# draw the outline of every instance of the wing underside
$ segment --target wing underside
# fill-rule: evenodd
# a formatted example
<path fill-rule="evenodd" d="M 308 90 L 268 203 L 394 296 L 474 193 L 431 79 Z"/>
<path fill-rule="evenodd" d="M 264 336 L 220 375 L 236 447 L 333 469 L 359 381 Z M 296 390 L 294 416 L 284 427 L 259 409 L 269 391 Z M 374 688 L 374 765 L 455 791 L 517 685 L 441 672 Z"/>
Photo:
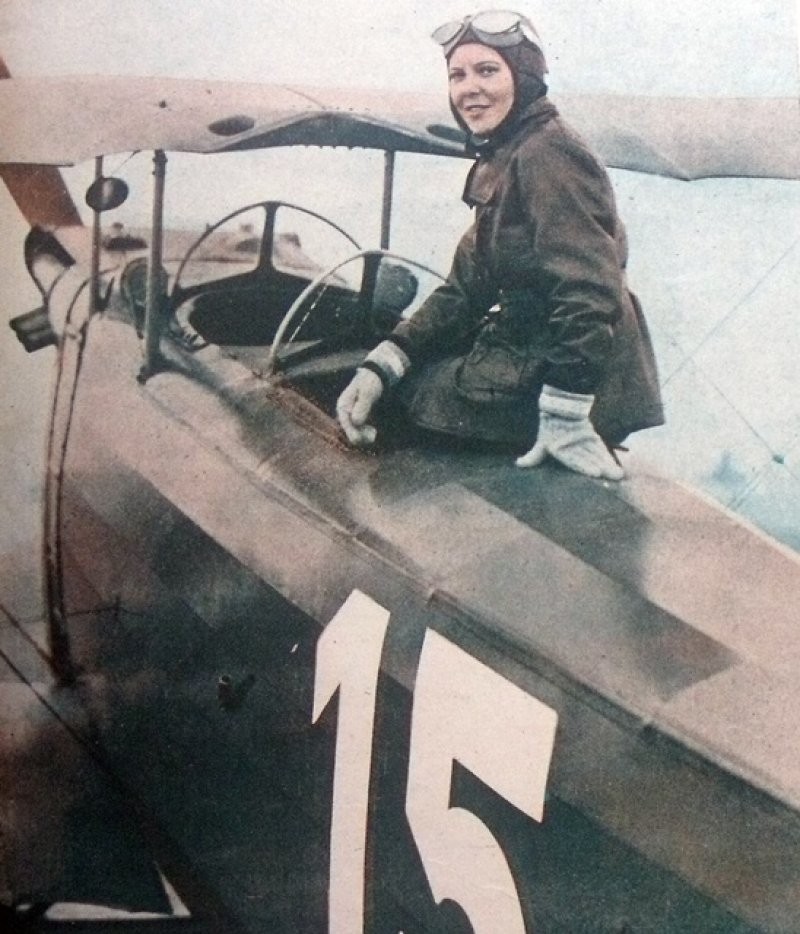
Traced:
<path fill-rule="evenodd" d="M 358 147 L 460 156 L 464 147 L 441 95 L 377 90 L 314 88 L 151 77 L 77 76 L 10 79 L 0 84 L 0 123 L 5 129 L 0 142 L 0 163 L 76 164 L 96 156 L 146 149 L 208 153 L 292 145 Z M 717 176 L 800 178 L 800 105 L 793 98 L 670 98 L 597 95 L 565 95 L 554 98 L 562 111 L 611 167 L 687 179 Z"/>

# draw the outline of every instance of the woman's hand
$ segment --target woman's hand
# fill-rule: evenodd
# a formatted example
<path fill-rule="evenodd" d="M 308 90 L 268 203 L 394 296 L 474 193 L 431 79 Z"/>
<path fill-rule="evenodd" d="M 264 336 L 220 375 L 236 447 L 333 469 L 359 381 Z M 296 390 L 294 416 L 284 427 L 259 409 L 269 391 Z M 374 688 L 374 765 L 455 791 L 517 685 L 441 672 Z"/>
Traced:
<path fill-rule="evenodd" d="M 349 442 L 356 446 L 368 446 L 374 443 L 377 429 L 367 423 L 371 410 L 383 393 L 384 387 L 390 388 L 403 377 L 410 365 L 410 361 L 404 351 L 389 339 L 383 341 L 369 353 L 351 381 L 339 397 L 336 408 L 338 420 Z"/>
<path fill-rule="evenodd" d="M 382 394 L 383 384 L 379 376 L 371 370 L 359 368 L 351 381 L 341 394 L 336 405 L 337 418 L 349 442 L 355 446 L 370 446 L 376 441 L 376 429 L 367 423 L 371 410 Z"/>
<path fill-rule="evenodd" d="M 543 462 L 548 454 L 572 470 L 591 477 L 612 480 L 621 480 L 624 476 L 624 471 L 614 459 L 603 441 L 595 431 L 589 419 L 589 415 L 594 400 L 594 396 L 567 392 L 544 385 L 539 401 L 540 419 L 537 441 L 530 451 L 516 460 L 516 465 L 525 468 L 537 466 Z"/>

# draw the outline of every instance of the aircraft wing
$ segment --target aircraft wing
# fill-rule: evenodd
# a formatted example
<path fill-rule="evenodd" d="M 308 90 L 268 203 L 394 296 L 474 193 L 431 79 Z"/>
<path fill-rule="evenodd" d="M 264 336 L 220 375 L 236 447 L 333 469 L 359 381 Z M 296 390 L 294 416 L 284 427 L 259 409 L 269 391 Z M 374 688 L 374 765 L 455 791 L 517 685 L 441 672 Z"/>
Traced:
<path fill-rule="evenodd" d="M 565 117 L 586 137 L 608 166 L 689 180 L 710 177 L 761 177 L 800 179 L 800 101 L 796 98 L 667 98 L 634 96 L 582 95 L 559 97 L 556 101 Z"/>
<path fill-rule="evenodd" d="M 68 165 L 98 156 L 121 152 L 156 149 L 202 153 L 286 145 L 350 146 L 457 155 L 464 149 L 458 140 L 436 137 L 426 127 L 442 123 L 449 114 L 442 101 L 424 95 L 353 91 L 329 92 L 275 85 L 150 77 L 78 76 L 9 79 L 0 88 L 0 123 L 4 128 L 0 150 L 0 161 Z"/>
<path fill-rule="evenodd" d="M 441 94 L 375 90 L 303 88 L 277 85 L 129 76 L 11 78 L 0 83 L 0 163 L 73 164 L 101 155 L 145 149 L 207 153 L 289 145 L 364 147 L 447 155 L 463 155 L 461 136 Z M 800 106 L 794 98 L 670 98 L 594 95 L 564 95 L 554 98 L 562 111 L 611 167 L 688 179 L 717 176 L 746 176 L 800 179 Z"/>
<path fill-rule="evenodd" d="M 39 224 L 59 226 L 76 226 L 82 223 L 80 216 L 61 175 L 56 168 L 45 165 L 30 166 L 12 165 L 2 165 L 0 169 L 0 176 L 20 210 L 31 225 Z M 11 77 L 4 60 L 0 56 L 0 81 Z"/>

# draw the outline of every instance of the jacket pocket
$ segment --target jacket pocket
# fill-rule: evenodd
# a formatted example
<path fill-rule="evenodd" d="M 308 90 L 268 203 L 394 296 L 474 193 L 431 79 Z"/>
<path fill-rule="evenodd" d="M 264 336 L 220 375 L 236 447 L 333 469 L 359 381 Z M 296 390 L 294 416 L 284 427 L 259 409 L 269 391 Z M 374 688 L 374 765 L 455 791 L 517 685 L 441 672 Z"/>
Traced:
<path fill-rule="evenodd" d="M 465 357 L 456 374 L 456 389 L 463 396 L 474 401 L 482 401 L 499 396 L 529 396 L 539 391 L 546 362 L 547 350 L 550 342 L 549 329 L 534 292 L 526 288 L 501 294 L 500 309 L 479 334 L 472 349 Z"/>
<path fill-rule="evenodd" d="M 455 384 L 459 395 L 472 401 L 483 401 L 493 398 L 497 393 L 512 394 L 516 392 L 519 382 L 519 365 L 498 348 L 479 347 L 472 350 L 459 365 L 455 375 Z"/>
<path fill-rule="evenodd" d="M 462 397 L 475 402 L 489 401 L 501 397 L 529 396 L 540 388 L 541 381 L 539 377 L 544 365 L 542 358 L 529 347 L 519 348 L 506 343 L 480 341 L 461 362 L 455 373 L 455 388 Z"/>

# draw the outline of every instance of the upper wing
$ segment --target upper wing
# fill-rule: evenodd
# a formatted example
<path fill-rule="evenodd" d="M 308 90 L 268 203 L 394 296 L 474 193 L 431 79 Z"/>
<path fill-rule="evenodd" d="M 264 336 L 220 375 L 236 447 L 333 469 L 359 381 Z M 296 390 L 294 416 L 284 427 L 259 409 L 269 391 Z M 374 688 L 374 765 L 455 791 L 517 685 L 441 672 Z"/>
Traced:
<path fill-rule="evenodd" d="M 43 165 L 0 165 L 0 176 L 18 207 L 31 225 L 40 224 L 51 224 L 57 226 L 79 225 L 82 223 L 76 207 L 59 171 L 51 166 Z M 0 56 L 0 81 L 11 77 L 4 60 Z M 13 127 L 9 130 L 9 124 L 3 123 L 6 132 L 13 132 Z"/>
<path fill-rule="evenodd" d="M 456 140 L 435 136 L 427 127 L 442 123 L 448 114 L 440 99 L 423 95 L 344 90 L 338 91 L 292 88 L 288 86 L 149 77 L 79 76 L 10 79 L 0 83 L 0 163 L 18 162 L 66 165 L 113 153 L 156 149 L 202 153 L 286 145 L 354 146 L 440 154 L 462 154 L 463 146 Z"/>
<path fill-rule="evenodd" d="M 462 156 L 462 136 L 453 124 L 443 96 L 410 92 L 304 88 L 273 85 L 150 77 L 80 76 L 10 79 L 0 82 L 0 163 L 74 164 L 99 155 L 146 149 L 205 153 L 286 145 L 348 146 Z M 800 179 L 800 102 L 790 98 L 667 98 L 599 95 L 557 96 L 558 106 L 609 166 L 687 179 L 714 176 L 752 176 Z"/>
<path fill-rule="evenodd" d="M 793 98 L 679 98 L 591 95 L 558 97 L 557 102 L 564 116 L 583 134 L 609 166 L 686 179 L 729 176 L 800 179 L 800 100 Z"/>

